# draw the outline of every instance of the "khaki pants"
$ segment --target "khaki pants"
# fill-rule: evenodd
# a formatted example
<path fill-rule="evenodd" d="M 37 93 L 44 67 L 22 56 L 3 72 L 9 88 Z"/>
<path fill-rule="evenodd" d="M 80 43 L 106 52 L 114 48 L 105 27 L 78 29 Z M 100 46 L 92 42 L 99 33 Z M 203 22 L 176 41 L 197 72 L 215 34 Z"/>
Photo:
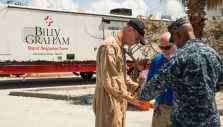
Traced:
<path fill-rule="evenodd" d="M 172 106 L 169 106 L 161 104 L 157 105 L 159 104 L 156 102 L 154 104 L 154 111 L 152 121 L 152 127 L 168 127 L 169 122 L 170 118 L 170 117 Z"/>

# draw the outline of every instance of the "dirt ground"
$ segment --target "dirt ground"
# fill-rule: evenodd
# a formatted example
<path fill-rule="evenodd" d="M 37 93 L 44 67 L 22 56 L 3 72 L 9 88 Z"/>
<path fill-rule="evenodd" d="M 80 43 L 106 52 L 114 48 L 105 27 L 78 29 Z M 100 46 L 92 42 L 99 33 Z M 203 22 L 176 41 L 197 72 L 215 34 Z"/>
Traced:
<path fill-rule="evenodd" d="M 92 95 L 94 94 L 94 87 L 92 86 L 88 88 L 78 88 L 76 87 L 72 88 L 68 87 L 56 89 L 41 89 L 31 90 L 36 93 L 40 93 L 55 94 L 55 93 L 59 95 L 68 95 L 69 97 L 82 96 L 87 95 L 85 94 Z M 216 95 L 216 101 L 218 109 L 219 109 L 223 110 L 223 92 L 218 92 Z"/>
<path fill-rule="evenodd" d="M 0 127 L 55 127 L 59 127 L 63 126 L 68 127 L 94 127 L 94 120 L 95 118 L 92 110 L 92 106 L 88 104 L 81 104 L 74 101 L 57 100 L 53 99 L 37 98 L 30 97 L 10 96 L 8 95 L 11 90 L 0 90 L 0 112 L 1 116 Z M 127 127 L 149 127 L 151 124 L 153 109 L 151 109 L 148 111 L 141 111 L 136 109 L 135 107 L 129 106 L 127 113 L 127 119 L 126 121 Z M 75 92 L 80 92 L 85 93 L 86 91 L 89 92 L 88 90 L 84 89 L 83 91 L 79 90 Z M 60 91 L 60 94 L 64 92 L 68 88 L 64 88 L 64 90 Z M 218 95 L 221 101 L 222 93 Z M 221 123 L 223 123 L 223 116 L 221 116 Z M 71 93 L 69 92 L 65 92 L 65 94 Z M 51 90 L 50 90 L 50 92 L 56 92 Z M 24 91 L 20 89 L 19 91 Z M 36 90 L 39 92 L 41 91 Z"/>
<path fill-rule="evenodd" d="M 13 96 L 9 96 L 7 92 L 3 92 L 0 90 L 0 118 L 0 127 L 94 127 L 94 123 L 95 119 L 91 105 L 81 104 L 76 103 L 73 101 L 69 101 L 40 98 L 27 97 Z M 127 119 L 126 121 L 127 127 L 146 127 L 150 126 L 151 122 L 152 114 L 153 110 L 145 111 L 141 111 L 137 110 L 133 107 L 129 107 L 127 114 Z"/>
<path fill-rule="evenodd" d="M 92 110 L 92 106 L 88 104 L 81 104 L 74 101 L 60 100 L 28 97 L 12 96 L 7 95 L 11 92 L 15 90 L 11 90 L 5 89 L 7 90 L 0 90 L 0 115 L 1 120 L 0 123 L 0 127 L 59 127 L 63 126 L 68 127 L 94 127 L 94 120 L 95 118 Z M 148 111 L 141 111 L 136 109 L 135 107 L 129 106 L 127 113 L 127 119 L 126 121 L 127 127 L 149 127 L 151 124 L 153 109 L 151 109 Z M 87 94 L 94 94 L 94 88 L 70 89 L 70 85 L 69 87 L 55 87 L 44 89 L 38 88 L 18 89 L 14 91 L 30 91 L 38 93 L 49 93 L 62 95 L 77 96 L 81 96 Z M 223 107 L 223 92 L 217 94 L 216 99 L 219 108 Z M 223 116 L 221 116 L 221 122 L 223 125 Z"/>

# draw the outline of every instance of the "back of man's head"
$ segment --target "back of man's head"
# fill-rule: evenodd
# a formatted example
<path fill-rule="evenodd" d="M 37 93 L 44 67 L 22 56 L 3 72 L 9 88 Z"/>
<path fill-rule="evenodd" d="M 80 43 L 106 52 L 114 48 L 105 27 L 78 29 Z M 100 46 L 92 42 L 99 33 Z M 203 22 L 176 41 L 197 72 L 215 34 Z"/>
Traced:
<path fill-rule="evenodd" d="M 184 32 L 194 34 L 192 25 L 189 23 L 185 23 L 187 24 L 184 24 L 178 28 L 180 30 L 178 31 L 183 31 Z"/>
<path fill-rule="evenodd" d="M 193 39 L 195 38 L 192 25 L 191 24 L 187 18 L 181 18 L 179 19 L 178 19 L 172 23 L 168 26 L 168 30 L 171 34 L 170 41 L 174 41 L 176 44 L 178 48 L 182 47 L 188 40 Z"/>

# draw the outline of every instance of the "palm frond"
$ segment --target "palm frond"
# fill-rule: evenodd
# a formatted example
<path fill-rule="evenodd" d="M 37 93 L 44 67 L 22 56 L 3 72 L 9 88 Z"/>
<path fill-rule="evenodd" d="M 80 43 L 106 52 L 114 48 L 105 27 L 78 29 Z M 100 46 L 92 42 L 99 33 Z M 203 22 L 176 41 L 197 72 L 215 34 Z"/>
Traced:
<path fill-rule="evenodd" d="M 223 5 L 223 0 L 207 0 L 207 9 L 209 10 L 213 10 L 220 9 Z"/>
<path fill-rule="evenodd" d="M 207 4 L 207 8 L 208 10 L 212 10 L 221 9 L 219 8 L 223 7 L 223 0 L 192 0 L 195 1 L 206 2 Z M 184 5 L 186 6 L 189 1 L 190 0 L 177 0 L 180 2 Z M 168 2 L 168 0 L 161 0 L 161 2 L 166 1 L 164 2 Z"/>

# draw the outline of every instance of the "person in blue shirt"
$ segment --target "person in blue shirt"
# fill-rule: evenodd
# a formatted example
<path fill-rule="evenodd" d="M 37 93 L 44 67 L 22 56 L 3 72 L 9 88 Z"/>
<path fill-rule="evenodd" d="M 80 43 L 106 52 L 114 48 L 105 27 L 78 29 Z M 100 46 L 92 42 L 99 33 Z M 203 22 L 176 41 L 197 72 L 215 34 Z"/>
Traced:
<path fill-rule="evenodd" d="M 154 110 L 152 121 L 152 127 L 167 127 L 170 117 L 173 100 L 173 90 L 171 86 L 169 86 L 160 96 L 155 99 Z M 151 63 L 147 78 L 147 82 L 158 72 L 168 56 L 176 50 L 176 46 L 172 43 L 169 42 L 170 36 L 171 36 L 169 32 L 165 32 L 167 33 L 162 34 L 159 41 L 159 46 L 162 52 L 162 54 L 159 54 L 153 58 Z"/>

